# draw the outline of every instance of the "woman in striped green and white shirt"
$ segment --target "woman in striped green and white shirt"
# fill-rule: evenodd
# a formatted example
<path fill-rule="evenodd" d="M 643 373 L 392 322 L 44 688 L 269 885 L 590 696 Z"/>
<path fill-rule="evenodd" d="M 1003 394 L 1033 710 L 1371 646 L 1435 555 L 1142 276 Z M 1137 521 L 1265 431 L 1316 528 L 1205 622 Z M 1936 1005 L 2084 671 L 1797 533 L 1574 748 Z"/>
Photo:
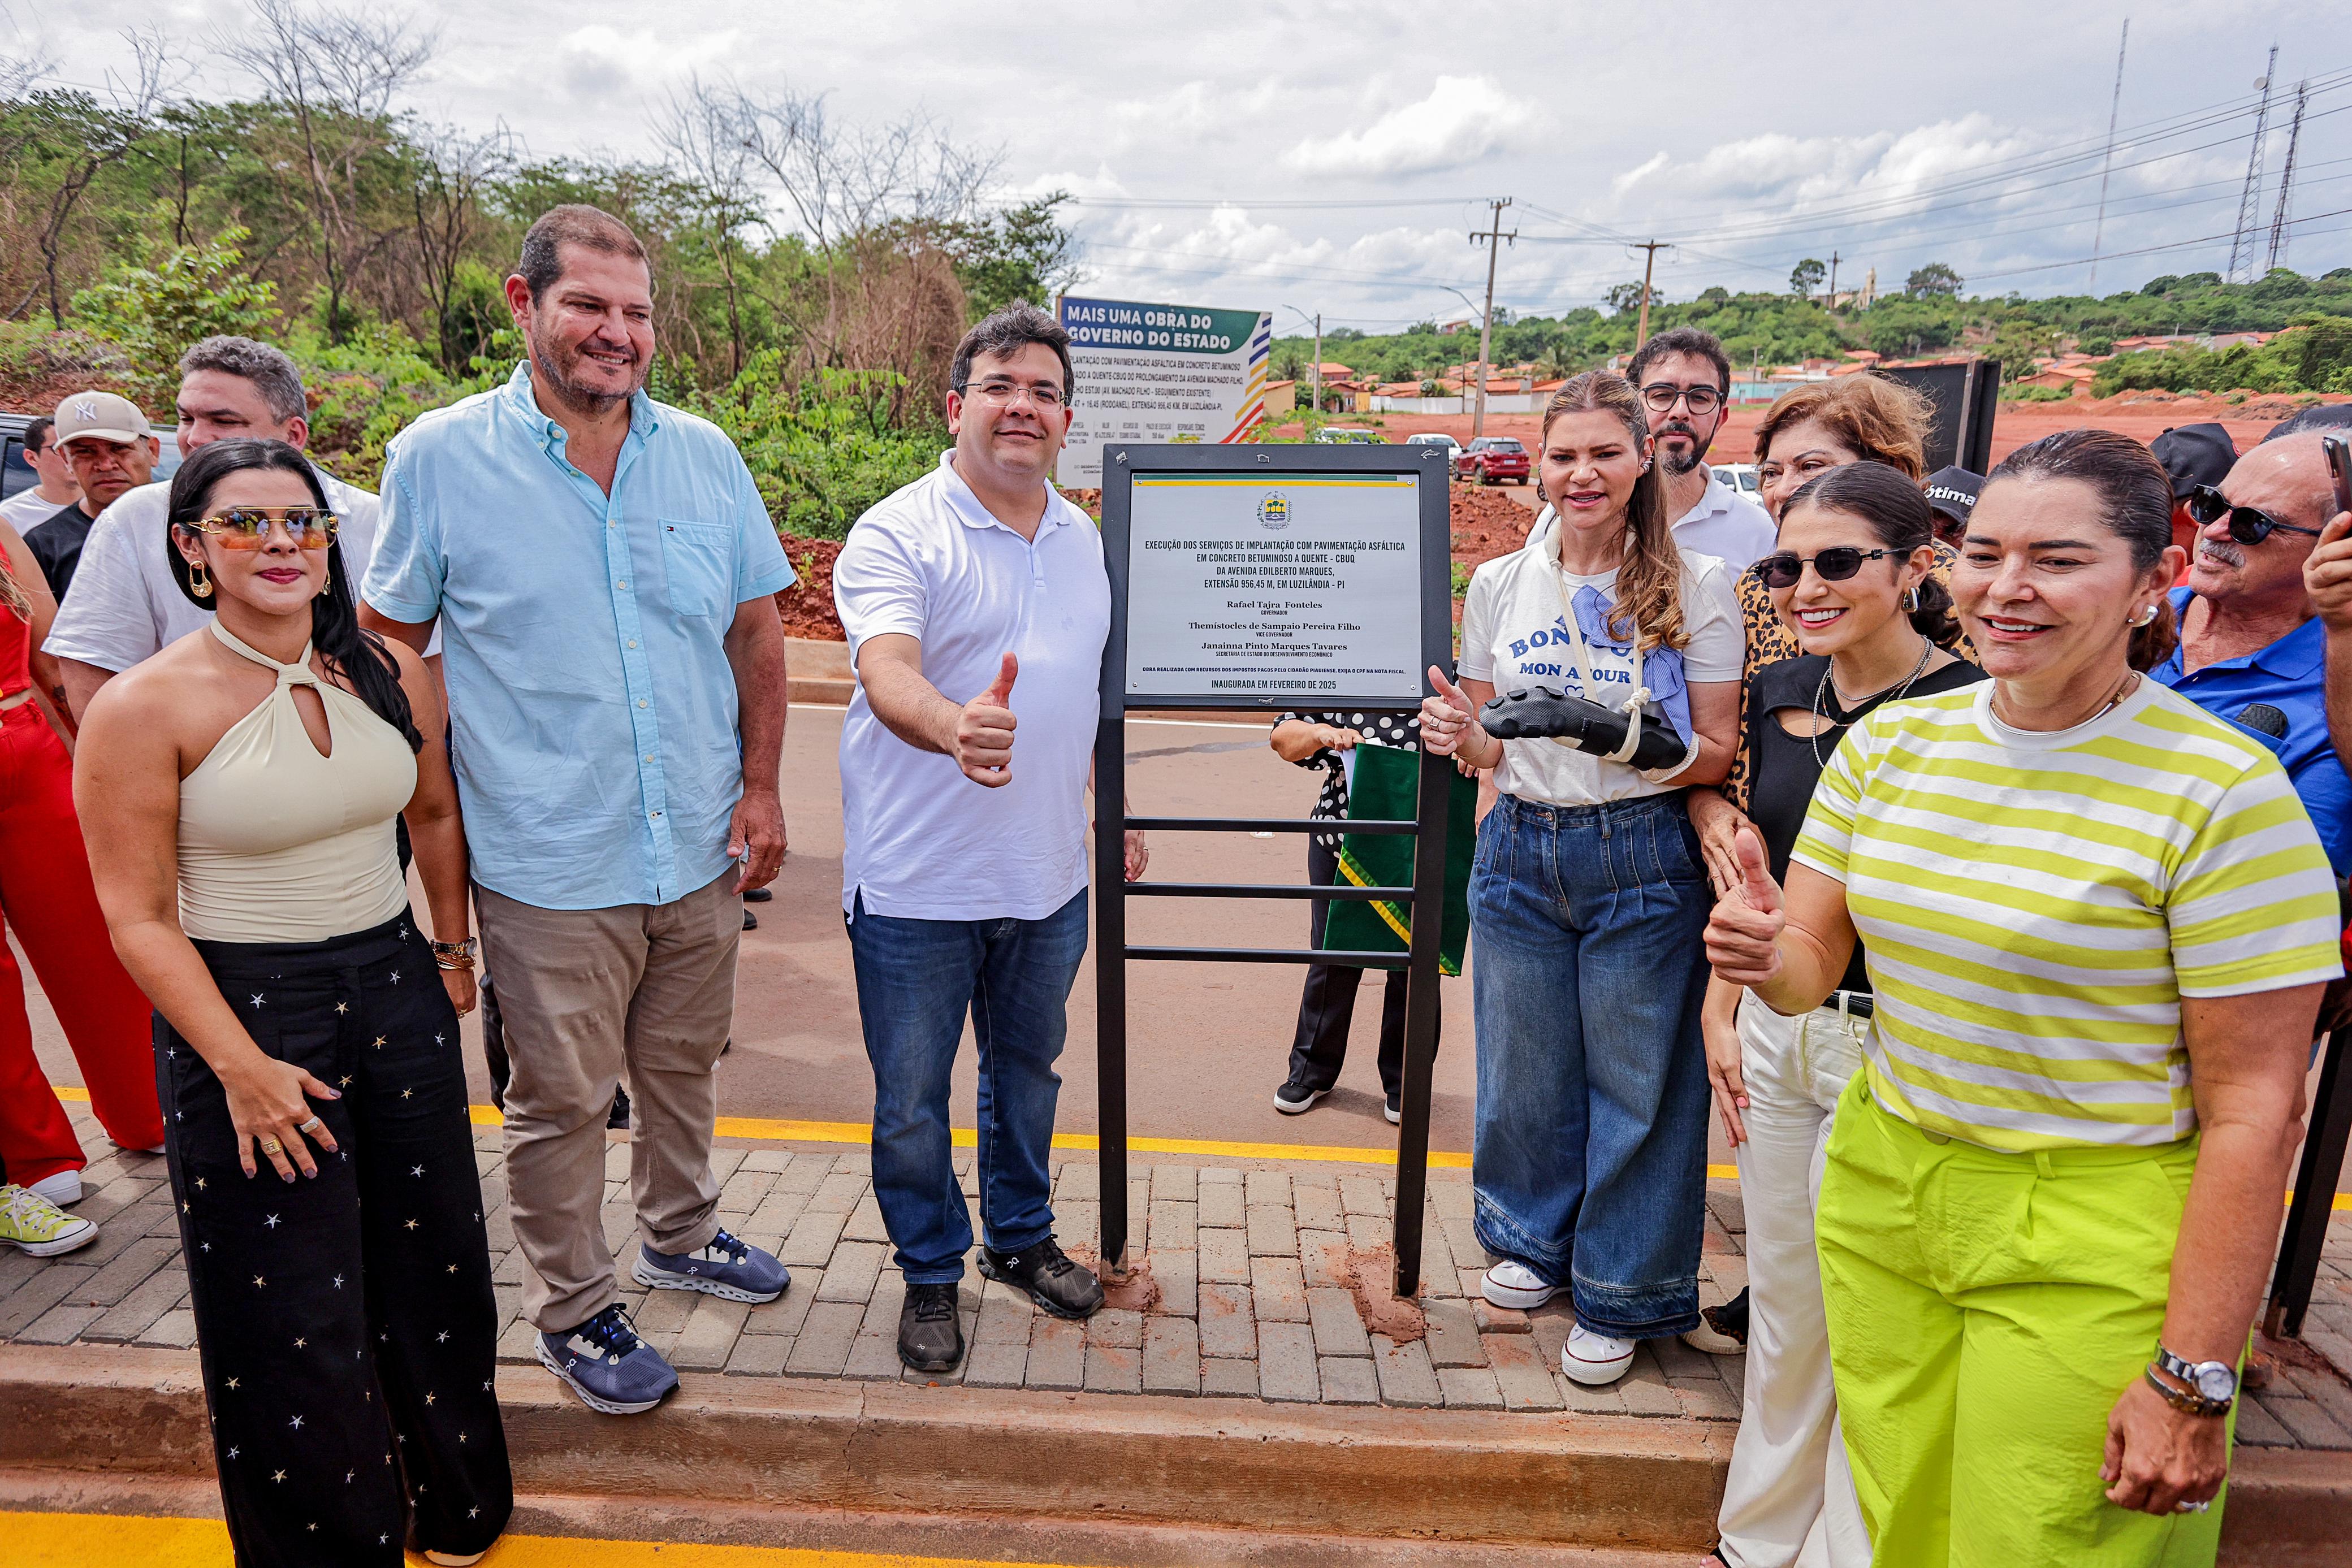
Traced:
<path fill-rule="evenodd" d="M 2322 986 L 2338 974 L 2336 894 L 2315 834 L 2279 764 L 2263 747 L 2138 674 L 2170 648 L 2166 590 L 2179 574 L 2168 479 L 2144 447 L 2113 433 L 2074 430 L 2023 447 L 1993 472 L 1979 502 L 1950 585 L 1990 683 L 1879 708 L 1850 731 L 1825 769 L 1781 890 L 1750 834 L 1741 840 L 1746 883 L 1717 905 L 1706 938 L 1717 973 L 1786 1015 L 1809 1010 L 1836 984 L 1859 938 L 1877 1002 L 1864 1071 L 1851 1082 L 1826 1156 L 1817 1224 L 1835 1383 L 1858 1490 L 1879 1563 L 2211 1563 L 2217 1546 L 2235 1378 L 2267 1269 L 2301 1111 L 2305 1048 Z"/>

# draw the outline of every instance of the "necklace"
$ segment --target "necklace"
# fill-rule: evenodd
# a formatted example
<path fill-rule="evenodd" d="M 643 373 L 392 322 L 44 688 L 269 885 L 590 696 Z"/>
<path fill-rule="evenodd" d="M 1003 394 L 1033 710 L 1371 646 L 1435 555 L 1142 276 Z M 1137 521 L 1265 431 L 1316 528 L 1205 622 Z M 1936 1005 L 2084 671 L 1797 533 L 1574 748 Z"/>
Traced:
<path fill-rule="evenodd" d="M 1811 710 L 1815 725 L 1808 739 L 1818 768 L 1825 769 L 1827 764 L 1820 750 L 1819 741 L 1823 729 L 1847 727 L 1882 699 L 1865 698 L 1860 710 L 1848 714 L 1841 696 L 1835 694 L 1832 678 L 1833 664 L 1826 662 Z M 1883 701 L 1899 701 L 1923 673 L 1934 651 L 1933 643 L 1922 635 L 1922 650 L 1911 673 Z"/>
<path fill-rule="evenodd" d="M 2119 704 L 2136 686 L 2139 678 L 2137 672 L 2127 670 L 2116 687 L 2091 713 L 2071 724 L 2052 731 L 2034 731 L 2030 733 L 2059 734 L 2080 728 L 2098 719 Z M 2013 729 L 2022 728 L 1999 715 L 2000 691 L 1996 683 L 1990 704 L 1994 717 Z"/>

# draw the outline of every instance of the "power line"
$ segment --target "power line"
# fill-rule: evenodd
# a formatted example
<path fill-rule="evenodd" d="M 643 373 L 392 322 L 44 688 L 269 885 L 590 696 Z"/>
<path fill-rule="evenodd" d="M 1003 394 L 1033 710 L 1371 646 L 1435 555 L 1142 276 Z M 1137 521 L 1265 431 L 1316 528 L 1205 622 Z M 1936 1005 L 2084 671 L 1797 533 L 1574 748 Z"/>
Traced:
<path fill-rule="evenodd" d="M 2109 254 L 2109 259 L 2152 254 L 2191 247 L 2233 237 L 2234 230 L 2183 241 Z M 2086 258 L 2068 260 L 1978 275 L 1974 281 L 2011 277 L 2083 265 Z M 2324 218 L 2352 214 L 2352 206 L 2313 214 L 2307 219 L 2291 219 L 2288 226 L 2296 227 Z M 2327 230 L 2305 230 L 2306 234 L 2346 232 L 2344 227 Z"/>

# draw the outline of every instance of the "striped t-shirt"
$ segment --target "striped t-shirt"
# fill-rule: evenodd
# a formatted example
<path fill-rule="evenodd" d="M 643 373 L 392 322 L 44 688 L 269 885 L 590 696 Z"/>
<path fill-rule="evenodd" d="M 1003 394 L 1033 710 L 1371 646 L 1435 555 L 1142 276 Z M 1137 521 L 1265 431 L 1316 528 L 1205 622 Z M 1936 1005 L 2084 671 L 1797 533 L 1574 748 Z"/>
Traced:
<path fill-rule="evenodd" d="M 2003 1150 L 2172 1143 L 2196 1129 L 2179 998 L 2241 995 L 2329 980 L 2340 974 L 2338 899 L 2315 831 L 2283 768 L 2266 749 L 2153 681 L 2144 679 L 2111 711 L 2065 732 L 2015 731 L 1991 716 L 1992 684 L 1882 706 L 1848 731 L 1822 775 L 1792 858 L 1842 882 L 1877 999 L 1866 1068 L 1880 1103 L 1919 1127 Z"/>

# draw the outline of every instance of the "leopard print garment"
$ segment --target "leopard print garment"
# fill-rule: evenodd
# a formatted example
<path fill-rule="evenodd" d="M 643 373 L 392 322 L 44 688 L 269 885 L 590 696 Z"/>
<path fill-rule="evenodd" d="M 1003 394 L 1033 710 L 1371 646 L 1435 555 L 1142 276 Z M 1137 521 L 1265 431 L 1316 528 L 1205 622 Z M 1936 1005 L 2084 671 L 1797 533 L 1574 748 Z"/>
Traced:
<path fill-rule="evenodd" d="M 1772 664 L 1799 656 L 1802 651 L 1792 631 L 1779 618 L 1757 567 L 1751 564 L 1736 580 L 1736 595 L 1742 617 L 1745 640 L 1738 736 L 1730 772 L 1719 789 L 1744 814 L 1748 804 L 1748 747 L 1747 691 L 1757 672 Z M 1958 555 L 1949 545 L 1937 542 L 1930 577 L 1949 590 L 1949 575 Z M 1944 645 L 1962 659 L 1975 662 L 1978 654 L 1964 634 L 1957 631 Z"/>

